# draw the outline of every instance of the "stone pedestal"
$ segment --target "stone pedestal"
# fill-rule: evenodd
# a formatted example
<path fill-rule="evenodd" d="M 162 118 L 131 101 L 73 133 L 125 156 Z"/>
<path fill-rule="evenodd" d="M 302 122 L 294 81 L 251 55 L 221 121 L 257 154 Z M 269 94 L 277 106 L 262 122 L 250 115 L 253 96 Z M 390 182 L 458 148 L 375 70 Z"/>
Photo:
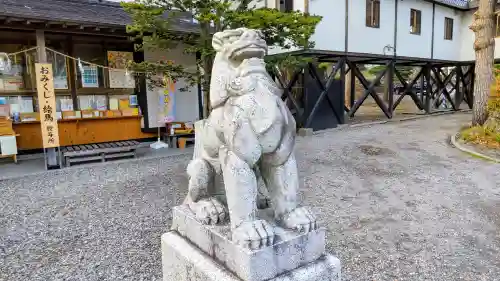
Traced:
<path fill-rule="evenodd" d="M 173 220 L 172 231 L 162 236 L 162 249 L 163 277 L 164 281 L 200 281 L 204 280 L 235 281 L 340 281 L 340 261 L 335 257 L 325 254 L 325 230 L 321 228 L 308 233 L 300 233 L 275 226 L 277 237 L 274 245 L 253 251 L 241 247 L 232 243 L 229 225 L 216 226 L 204 225 L 198 222 L 191 211 L 187 206 L 178 206 L 173 209 Z M 270 221 L 271 214 L 264 210 L 259 213 L 259 217 Z"/>

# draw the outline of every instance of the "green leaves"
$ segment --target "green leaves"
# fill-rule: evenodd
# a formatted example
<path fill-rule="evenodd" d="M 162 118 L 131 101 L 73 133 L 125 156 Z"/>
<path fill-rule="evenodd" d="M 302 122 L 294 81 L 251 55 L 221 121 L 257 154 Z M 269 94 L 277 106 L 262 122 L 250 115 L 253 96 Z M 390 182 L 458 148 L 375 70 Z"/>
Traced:
<path fill-rule="evenodd" d="M 269 46 L 279 46 L 286 49 L 295 47 L 312 48 L 313 44 L 309 39 L 314 33 L 316 25 L 321 21 L 321 17 L 317 16 L 311 16 L 298 11 L 285 13 L 274 9 L 263 8 L 254 10 L 248 10 L 241 12 L 235 12 L 231 14 L 231 19 L 230 28 L 245 27 L 255 29 L 261 29 Z"/>
<path fill-rule="evenodd" d="M 136 46 L 136 50 L 153 49 L 167 52 L 182 44 L 185 53 L 192 54 L 198 54 L 197 68 L 189 71 L 181 64 L 167 64 L 160 62 L 146 62 L 138 64 L 131 64 L 132 69 L 148 72 L 148 76 L 152 78 L 156 74 L 166 75 L 175 80 L 183 78 L 187 80 L 189 85 L 193 85 L 199 82 L 204 85 L 204 91 L 209 91 L 207 86 L 210 80 L 212 63 L 215 53 L 212 47 L 211 38 L 215 32 L 233 28 L 244 27 L 261 30 L 269 46 L 277 46 L 286 49 L 297 48 L 302 49 L 313 48 L 315 44 L 309 40 L 314 33 L 317 24 L 321 21 L 321 17 L 307 14 L 298 11 L 290 12 L 282 12 L 275 9 L 263 8 L 256 8 L 252 0 L 135 0 L 135 2 L 122 3 L 123 8 L 132 17 L 132 23 L 127 27 L 127 31 L 136 42 L 143 42 Z M 265 58 L 270 70 L 276 67 L 283 68 L 295 68 L 311 61 L 311 59 L 283 54 Z M 174 31 L 178 25 L 183 23 L 179 20 L 186 17 L 186 13 L 190 13 L 193 19 L 197 22 L 198 32 L 191 33 Z M 204 106 L 208 106 L 209 102 L 206 97 Z M 206 92 L 205 97 L 209 96 Z"/>

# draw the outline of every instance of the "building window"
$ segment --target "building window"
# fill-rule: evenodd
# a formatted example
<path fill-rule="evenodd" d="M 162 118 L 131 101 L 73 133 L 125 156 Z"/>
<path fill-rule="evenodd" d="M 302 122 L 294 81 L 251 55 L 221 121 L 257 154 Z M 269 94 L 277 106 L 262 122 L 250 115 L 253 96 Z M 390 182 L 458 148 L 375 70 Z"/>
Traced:
<path fill-rule="evenodd" d="M 366 26 L 375 28 L 379 28 L 380 26 L 380 0 L 366 0 Z"/>
<path fill-rule="evenodd" d="M 293 0 L 277 0 L 277 9 L 282 12 L 290 12 L 294 10 L 293 5 Z"/>
<path fill-rule="evenodd" d="M 421 33 L 421 11 L 419 10 L 411 9 L 410 12 L 410 33 L 413 34 L 420 35 Z"/>
<path fill-rule="evenodd" d="M 453 19 L 445 17 L 445 34 L 444 39 L 447 40 L 452 40 L 453 38 Z"/>

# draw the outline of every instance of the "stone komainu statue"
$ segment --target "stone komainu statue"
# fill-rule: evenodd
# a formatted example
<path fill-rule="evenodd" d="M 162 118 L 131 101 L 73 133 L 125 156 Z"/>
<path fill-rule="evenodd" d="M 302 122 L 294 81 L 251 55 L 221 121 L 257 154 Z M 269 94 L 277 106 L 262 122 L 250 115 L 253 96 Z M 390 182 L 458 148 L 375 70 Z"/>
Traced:
<path fill-rule="evenodd" d="M 270 198 L 270 206 L 274 212 L 274 218 L 281 227 L 307 232 L 317 228 L 316 218 L 307 207 L 298 207 L 297 196 L 299 182 L 294 150 L 296 127 L 294 119 L 281 97 L 282 92 L 267 72 L 263 58 L 267 52 L 267 45 L 260 31 L 242 28 L 216 33 L 213 38 L 213 47 L 217 52 L 214 62 L 210 90 L 210 99 L 212 110 L 209 117 L 197 124 L 195 156 L 188 166 L 187 170 L 189 177 L 189 192 L 185 201 L 201 222 L 208 224 L 222 223 L 229 215 L 233 242 L 254 249 L 273 244 L 275 236 L 273 227 L 266 221 L 256 217 L 258 190 L 258 177 L 260 173 Z M 220 202 L 213 194 L 213 186 L 218 175 L 222 175 L 226 196 L 227 206 Z"/>

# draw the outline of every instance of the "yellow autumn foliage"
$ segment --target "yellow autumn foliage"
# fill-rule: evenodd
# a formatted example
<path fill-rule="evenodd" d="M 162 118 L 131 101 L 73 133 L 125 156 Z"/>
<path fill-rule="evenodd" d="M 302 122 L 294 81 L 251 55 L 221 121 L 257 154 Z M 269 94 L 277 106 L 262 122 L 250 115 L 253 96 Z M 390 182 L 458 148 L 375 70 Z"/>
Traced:
<path fill-rule="evenodd" d="M 483 126 L 476 126 L 464 128 L 461 132 L 461 137 L 464 141 L 489 148 L 496 149 L 500 149 L 500 70 L 495 69 L 496 79 L 492 86 L 490 97 L 488 101 L 488 106 L 489 118 Z"/>

